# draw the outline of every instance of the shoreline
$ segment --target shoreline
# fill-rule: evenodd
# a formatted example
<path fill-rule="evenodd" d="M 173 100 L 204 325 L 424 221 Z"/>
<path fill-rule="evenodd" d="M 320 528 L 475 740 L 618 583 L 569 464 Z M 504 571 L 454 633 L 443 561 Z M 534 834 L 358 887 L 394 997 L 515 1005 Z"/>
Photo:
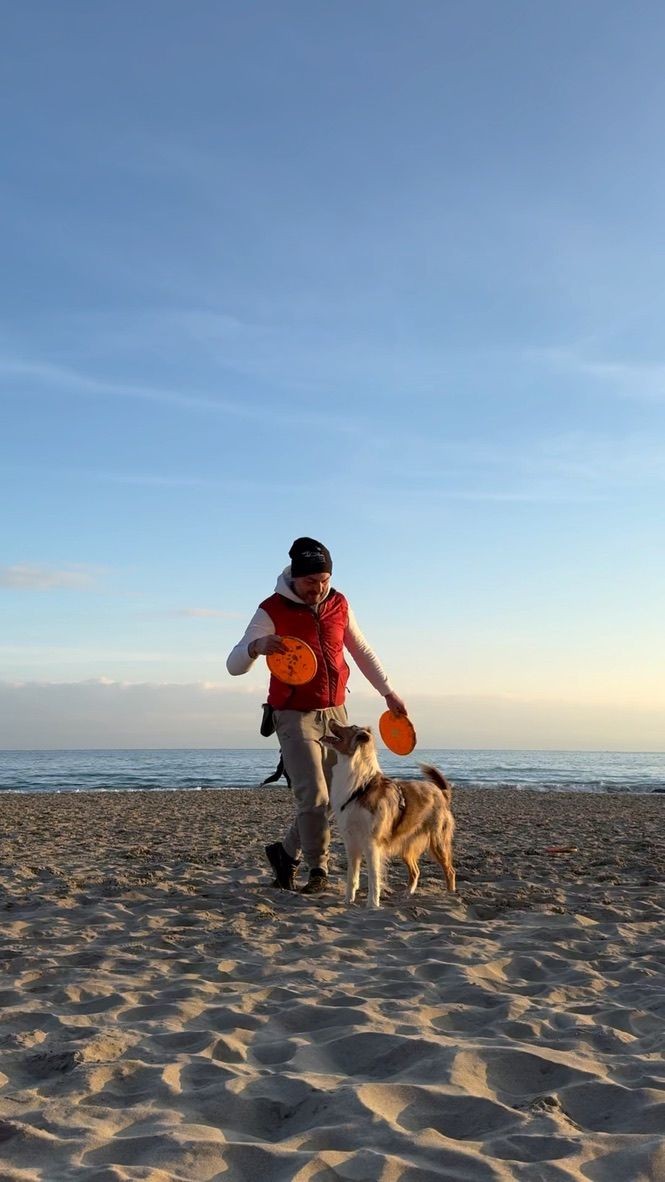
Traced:
<path fill-rule="evenodd" d="M 362 906 L 344 907 L 342 846 L 332 840 L 332 890 L 318 899 L 272 890 L 262 845 L 280 835 L 292 808 L 287 789 L 286 788 L 3 793 L 0 829 L 0 1048 L 0 1159 L 3 1182 L 243 1182 L 250 1178 L 313 1180 L 523 1182 L 654 1177 L 665 1172 L 665 1066 L 660 1055 L 665 1011 L 665 830 L 659 796 L 471 788 L 454 792 L 458 896 L 445 893 L 438 868 L 423 858 L 421 889 L 404 901 L 405 867 L 394 864 L 383 910 L 368 914 Z"/>
<path fill-rule="evenodd" d="M 60 788 L 56 789 L 0 787 L 0 800 L 7 796 L 22 796 L 57 797 L 65 795 L 74 795 L 96 797 L 106 794 L 120 794 L 135 795 L 139 793 L 151 795 L 164 793 L 169 794 L 244 792 L 248 793 L 286 791 L 269 784 L 249 786 L 240 784 L 213 785 L 200 786 L 130 787 Z M 575 799 L 588 796 L 601 799 L 616 797 L 631 799 L 665 795 L 665 787 L 643 788 L 613 788 L 602 789 L 558 787 L 550 785 L 538 788 L 528 785 L 517 787 L 513 785 L 462 784 L 451 781 L 454 793 L 493 793 L 497 794 L 514 793 L 539 797 L 554 795 Z"/>

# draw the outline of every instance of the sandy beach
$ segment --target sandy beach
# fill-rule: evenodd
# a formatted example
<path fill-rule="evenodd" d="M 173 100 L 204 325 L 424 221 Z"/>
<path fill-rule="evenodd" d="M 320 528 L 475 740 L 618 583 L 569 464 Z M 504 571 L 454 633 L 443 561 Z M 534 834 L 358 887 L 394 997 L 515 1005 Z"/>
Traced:
<path fill-rule="evenodd" d="M 263 855 L 264 842 L 279 836 L 291 808 L 287 791 L 238 791 L 3 796 L 0 832 L 0 1181 L 287 1182 L 450 1180 L 454 1182 L 662 1182 L 665 1177 L 665 796 L 605 796 L 469 790 L 456 792 L 458 896 L 446 895 L 438 868 L 425 860 L 419 894 L 404 901 L 405 867 L 392 866 L 382 912 L 343 904 L 343 850 L 335 840 L 330 893 L 314 899 L 272 890 Z"/>

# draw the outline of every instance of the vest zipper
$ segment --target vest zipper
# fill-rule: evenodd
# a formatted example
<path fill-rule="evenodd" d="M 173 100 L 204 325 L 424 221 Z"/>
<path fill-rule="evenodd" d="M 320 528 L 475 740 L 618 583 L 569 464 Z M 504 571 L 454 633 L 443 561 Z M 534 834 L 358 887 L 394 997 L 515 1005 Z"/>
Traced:
<path fill-rule="evenodd" d="M 319 648 L 323 658 L 323 664 L 326 671 L 327 681 L 327 696 L 329 700 L 331 697 L 331 683 L 330 672 L 326 658 L 325 652 L 322 641 L 320 617 L 318 611 L 311 609 L 315 618 L 315 622 L 317 633 Z"/>

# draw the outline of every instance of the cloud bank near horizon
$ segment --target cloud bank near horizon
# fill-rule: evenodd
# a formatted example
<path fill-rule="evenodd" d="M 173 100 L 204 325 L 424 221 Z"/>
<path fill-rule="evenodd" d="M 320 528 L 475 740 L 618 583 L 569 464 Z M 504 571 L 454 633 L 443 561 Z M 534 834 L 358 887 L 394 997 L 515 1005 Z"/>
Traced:
<path fill-rule="evenodd" d="M 25 681 L 0 683 L 0 749 L 202 747 L 260 747 L 266 743 L 258 733 L 264 690 L 251 686 L 242 688 L 211 682 L 185 684 L 131 683 L 105 679 L 64 683 Z M 665 724 L 662 711 L 628 704 L 594 704 L 470 694 L 466 695 L 413 695 L 408 702 L 421 747 L 444 748 L 665 750 Z M 348 706 L 351 717 L 376 727 L 384 703 L 375 695 L 356 693 Z"/>

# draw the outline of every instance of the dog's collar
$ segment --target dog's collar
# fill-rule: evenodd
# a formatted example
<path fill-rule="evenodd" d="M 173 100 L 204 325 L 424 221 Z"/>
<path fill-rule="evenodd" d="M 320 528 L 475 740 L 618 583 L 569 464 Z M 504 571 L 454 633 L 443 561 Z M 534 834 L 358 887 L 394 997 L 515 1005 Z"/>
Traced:
<path fill-rule="evenodd" d="M 341 807 L 340 812 L 344 810 L 349 804 L 363 796 L 367 791 L 373 782 L 374 777 L 373 777 L 354 791 L 347 799 Z"/>

